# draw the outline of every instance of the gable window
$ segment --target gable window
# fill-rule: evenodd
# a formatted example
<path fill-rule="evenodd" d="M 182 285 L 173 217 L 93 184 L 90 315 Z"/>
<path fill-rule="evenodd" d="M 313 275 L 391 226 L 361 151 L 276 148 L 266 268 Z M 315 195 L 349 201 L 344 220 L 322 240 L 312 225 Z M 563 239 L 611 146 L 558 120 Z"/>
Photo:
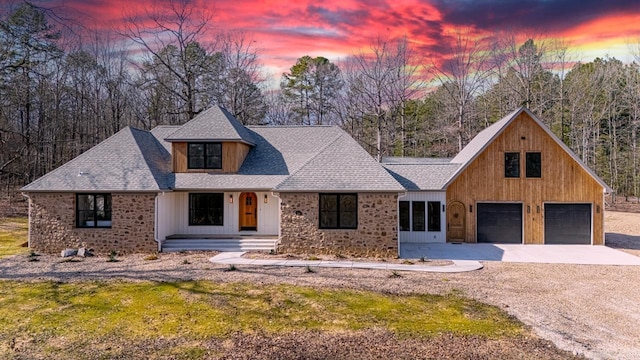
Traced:
<path fill-rule="evenodd" d="M 413 223 L 412 230 L 415 231 L 425 231 L 425 201 L 413 201 L 412 204 L 412 225 Z"/>
<path fill-rule="evenodd" d="M 505 155 L 505 178 L 520 178 L 520 153 L 514 152 L 506 152 Z"/>
<path fill-rule="evenodd" d="M 526 152 L 526 178 L 541 178 L 541 152 Z"/>
<path fill-rule="evenodd" d="M 223 199 L 224 197 L 222 193 L 189 193 L 189 225 L 213 225 L 222 226 L 223 222 L 224 204 Z"/>
<path fill-rule="evenodd" d="M 188 169 L 222 169 L 222 143 L 188 143 Z"/>
<path fill-rule="evenodd" d="M 428 204 L 428 222 L 427 220 L 428 231 L 439 232 L 441 231 L 441 212 L 440 214 L 441 203 L 438 201 L 429 201 Z"/>
<path fill-rule="evenodd" d="M 400 201 L 399 204 L 399 230 L 402 231 L 410 231 L 410 202 L 408 201 Z"/>
<path fill-rule="evenodd" d="M 319 194 L 319 228 L 326 229 L 357 229 L 357 194 Z"/>
<path fill-rule="evenodd" d="M 110 228 L 112 224 L 111 220 L 112 214 L 112 199 L 111 194 L 76 194 L 76 226 L 79 228 Z"/>

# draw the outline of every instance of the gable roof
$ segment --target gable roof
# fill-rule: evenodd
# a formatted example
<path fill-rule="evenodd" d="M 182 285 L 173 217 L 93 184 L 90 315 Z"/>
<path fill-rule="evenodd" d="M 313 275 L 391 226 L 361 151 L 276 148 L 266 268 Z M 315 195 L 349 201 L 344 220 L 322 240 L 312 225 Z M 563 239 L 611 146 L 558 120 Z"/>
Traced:
<path fill-rule="evenodd" d="M 221 107 L 216 105 L 202 112 L 169 135 L 164 139 L 169 142 L 188 141 L 233 141 L 242 142 L 251 145 L 255 145 L 255 141 L 247 129 L 232 115 L 228 111 Z"/>
<path fill-rule="evenodd" d="M 321 151 L 311 158 L 301 167 L 273 189 L 277 191 L 311 191 L 315 192 L 328 191 L 358 191 L 362 192 L 373 191 L 391 191 L 396 192 L 405 190 L 400 184 L 348 134 L 340 129 L 341 135 L 332 141 L 328 141 Z"/>
<path fill-rule="evenodd" d="M 271 190 L 304 165 L 311 158 L 317 155 L 327 144 L 332 142 L 343 134 L 342 130 L 334 126 L 251 126 L 248 130 L 257 143 L 249 152 L 237 174 L 203 173 L 176 173 L 174 184 L 176 189 L 184 190 L 207 189 L 234 190 Z"/>
<path fill-rule="evenodd" d="M 244 127 L 222 108 L 217 107 L 206 111 L 184 126 L 159 126 L 148 132 L 128 127 L 51 172 L 22 188 L 26 192 L 49 191 L 74 192 L 161 191 L 184 190 L 213 190 L 342 191 L 404 191 L 403 187 L 350 136 L 338 126 L 262 126 Z M 217 140 L 251 142 L 252 146 L 238 172 L 234 174 L 216 172 L 206 173 L 172 173 L 171 142 L 180 140 L 184 136 L 189 136 L 188 140 Z M 220 119 L 221 113 L 228 120 Z"/>
<path fill-rule="evenodd" d="M 86 192 L 105 191 L 160 191 L 168 188 L 166 174 L 171 171 L 170 167 L 170 154 L 157 140 L 150 132 L 127 127 L 110 137 L 72 160 L 22 188 L 25 192 L 50 191 Z"/>
<path fill-rule="evenodd" d="M 510 125 L 522 113 L 526 113 L 539 126 L 575 161 L 601 185 L 606 192 L 614 191 L 590 168 L 563 142 L 527 108 L 523 106 L 507 115 L 482 131 L 475 137 L 450 162 L 460 164 L 459 168 L 453 173 L 444 186 L 447 187 Z"/>

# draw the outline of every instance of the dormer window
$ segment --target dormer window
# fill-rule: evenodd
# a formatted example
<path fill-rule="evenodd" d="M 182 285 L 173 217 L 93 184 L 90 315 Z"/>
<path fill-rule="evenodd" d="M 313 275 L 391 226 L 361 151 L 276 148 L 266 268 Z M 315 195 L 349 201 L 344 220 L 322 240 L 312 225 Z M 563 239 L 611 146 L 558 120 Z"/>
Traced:
<path fill-rule="evenodd" d="M 222 143 L 188 143 L 188 169 L 222 169 Z"/>

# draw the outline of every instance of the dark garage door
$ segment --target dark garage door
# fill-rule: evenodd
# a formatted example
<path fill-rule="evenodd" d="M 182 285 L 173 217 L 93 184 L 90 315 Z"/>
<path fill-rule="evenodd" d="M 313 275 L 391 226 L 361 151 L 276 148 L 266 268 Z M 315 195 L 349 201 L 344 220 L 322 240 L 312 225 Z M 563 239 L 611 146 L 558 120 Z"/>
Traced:
<path fill-rule="evenodd" d="M 506 203 L 477 203 L 477 218 L 478 222 L 477 231 L 477 239 L 479 243 L 522 243 L 522 204 Z"/>
<path fill-rule="evenodd" d="M 591 204 L 544 204 L 545 214 L 545 244 L 591 244 Z"/>

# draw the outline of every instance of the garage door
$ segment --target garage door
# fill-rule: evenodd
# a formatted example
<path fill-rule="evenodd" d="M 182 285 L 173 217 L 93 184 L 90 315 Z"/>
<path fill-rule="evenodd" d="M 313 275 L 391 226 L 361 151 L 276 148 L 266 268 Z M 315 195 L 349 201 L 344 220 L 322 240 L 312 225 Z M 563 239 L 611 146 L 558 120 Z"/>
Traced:
<path fill-rule="evenodd" d="M 477 239 L 479 243 L 522 243 L 522 204 L 506 203 L 478 203 L 477 208 L 477 219 L 478 223 L 477 230 Z"/>
<path fill-rule="evenodd" d="M 591 204 L 544 204 L 545 214 L 545 244 L 591 244 Z"/>

